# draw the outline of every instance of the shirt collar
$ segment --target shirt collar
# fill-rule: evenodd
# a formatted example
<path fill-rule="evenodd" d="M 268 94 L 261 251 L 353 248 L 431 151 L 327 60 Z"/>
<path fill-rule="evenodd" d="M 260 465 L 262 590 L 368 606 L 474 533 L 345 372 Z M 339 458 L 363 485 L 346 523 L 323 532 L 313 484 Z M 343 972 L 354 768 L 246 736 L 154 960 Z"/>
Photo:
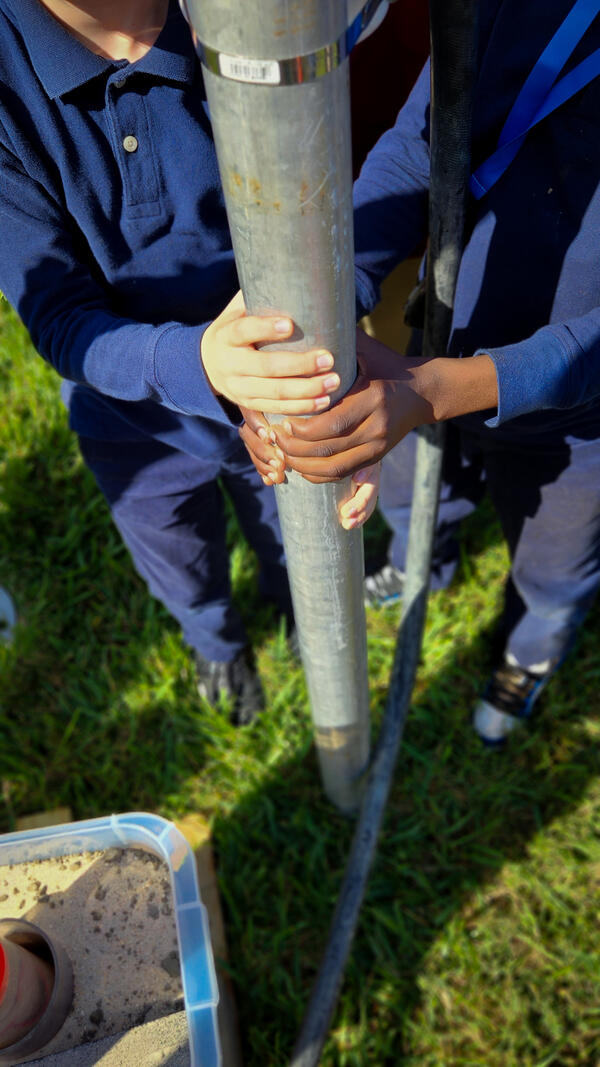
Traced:
<path fill-rule="evenodd" d="M 16 10 L 18 22 L 33 66 L 48 96 L 53 99 L 63 96 L 99 76 L 123 67 L 123 63 L 105 59 L 93 53 L 69 34 L 38 0 L 19 0 Z M 129 69 L 180 82 L 192 82 L 196 59 L 189 29 L 175 0 L 170 0 L 166 23 L 152 49 Z"/>
<path fill-rule="evenodd" d="M 197 59 L 189 26 L 180 10 L 178 0 L 170 0 L 167 18 L 165 25 L 154 45 L 146 55 L 136 63 L 133 70 L 158 76 L 167 80 L 188 83 L 193 80 L 196 67 Z"/>

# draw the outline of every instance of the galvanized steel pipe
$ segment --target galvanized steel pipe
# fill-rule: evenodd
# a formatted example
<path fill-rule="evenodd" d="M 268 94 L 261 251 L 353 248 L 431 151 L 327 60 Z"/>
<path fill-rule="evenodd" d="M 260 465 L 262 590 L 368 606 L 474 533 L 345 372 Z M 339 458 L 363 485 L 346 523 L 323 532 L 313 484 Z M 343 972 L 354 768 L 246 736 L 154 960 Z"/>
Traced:
<path fill-rule="evenodd" d="M 290 348 L 326 347 L 333 353 L 342 384 L 334 400 L 347 391 L 356 376 L 355 319 L 348 62 L 346 56 L 347 3 L 339 0 L 187 0 L 187 7 L 204 69 L 205 83 L 238 272 L 246 306 L 253 313 L 286 313 L 297 324 Z M 362 592 L 363 566 L 362 532 L 341 529 L 337 509 L 349 496 L 349 480 L 337 485 L 312 485 L 292 471 L 276 490 L 301 651 L 315 728 L 315 738 L 325 790 L 339 810 L 353 812 L 360 802 L 360 777 L 369 759 L 369 720 L 365 617 Z"/>

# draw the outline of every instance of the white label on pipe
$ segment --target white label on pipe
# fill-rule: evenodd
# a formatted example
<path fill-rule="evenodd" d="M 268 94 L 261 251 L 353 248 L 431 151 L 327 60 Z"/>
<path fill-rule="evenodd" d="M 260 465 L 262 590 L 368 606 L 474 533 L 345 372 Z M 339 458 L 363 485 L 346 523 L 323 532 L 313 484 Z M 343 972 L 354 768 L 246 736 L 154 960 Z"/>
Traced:
<path fill-rule="evenodd" d="M 258 84 L 279 84 L 280 80 L 279 62 L 275 60 L 256 60 L 219 53 L 219 65 L 222 76 L 235 80 Z"/>

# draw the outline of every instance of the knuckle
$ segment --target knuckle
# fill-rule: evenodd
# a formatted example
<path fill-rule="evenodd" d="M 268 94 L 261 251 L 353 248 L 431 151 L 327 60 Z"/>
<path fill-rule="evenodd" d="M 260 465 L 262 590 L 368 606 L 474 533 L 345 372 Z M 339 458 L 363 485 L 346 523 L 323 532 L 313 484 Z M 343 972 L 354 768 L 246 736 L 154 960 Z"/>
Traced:
<path fill-rule="evenodd" d="M 346 436 L 351 431 L 352 427 L 348 416 L 341 412 L 335 416 L 334 421 L 333 436 Z"/>
<path fill-rule="evenodd" d="M 382 441 L 386 439 L 388 428 L 388 421 L 386 413 L 382 409 L 378 409 L 375 413 L 373 423 L 373 430 L 375 438 Z"/>
<path fill-rule="evenodd" d="M 244 317 L 241 317 L 234 320 L 230 325 L 229 331 L 231 342 L 237 345 L 242 345 L 245 343 L 246 331 L 246 325 L 248 320 Z"/>
<path fill-rule="evenodd" d="M 272 373 L 272 362 L 268 353 L 260 351 L 258 358 L 258 364 L 257 368 L 259 377 L 269 378 Z"/>
<path fill-rule="evenodd" d="M 342 480 L 345 476 L 345 471 L 343 471 L 339 463 L 334 462 L 327 467 L 327 476 L 329 480 L 334 481 L 338 481 Z"/>

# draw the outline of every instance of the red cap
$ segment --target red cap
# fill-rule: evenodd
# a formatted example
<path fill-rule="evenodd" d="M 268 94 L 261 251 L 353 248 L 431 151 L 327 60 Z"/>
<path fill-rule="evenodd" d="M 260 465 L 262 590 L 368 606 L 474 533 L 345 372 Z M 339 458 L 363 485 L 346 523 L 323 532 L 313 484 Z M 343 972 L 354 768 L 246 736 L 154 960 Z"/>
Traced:
<path fill-rule="evenodd" d="M 2 942 L 0 939 L 0 1003 L 1 1003 L 6 993 L 8 985 L 8 963 Z"/>

